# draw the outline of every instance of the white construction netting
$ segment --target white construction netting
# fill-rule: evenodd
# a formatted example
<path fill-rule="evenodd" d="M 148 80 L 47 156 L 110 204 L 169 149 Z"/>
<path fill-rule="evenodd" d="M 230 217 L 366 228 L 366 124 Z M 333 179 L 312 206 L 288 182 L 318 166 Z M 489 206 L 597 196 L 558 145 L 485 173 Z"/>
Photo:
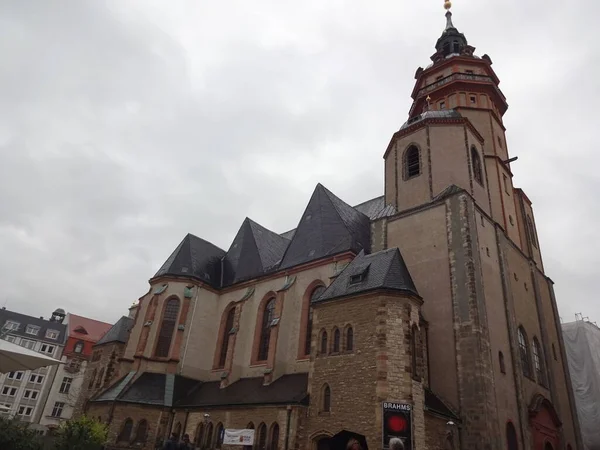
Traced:
<path fill-rule="evenodd" d="M 582 320 L 562 325 L 563 335 L 570 373 L 584 446 L 586 450 L 600 450 L 600 329 L 592 324 Z"/>

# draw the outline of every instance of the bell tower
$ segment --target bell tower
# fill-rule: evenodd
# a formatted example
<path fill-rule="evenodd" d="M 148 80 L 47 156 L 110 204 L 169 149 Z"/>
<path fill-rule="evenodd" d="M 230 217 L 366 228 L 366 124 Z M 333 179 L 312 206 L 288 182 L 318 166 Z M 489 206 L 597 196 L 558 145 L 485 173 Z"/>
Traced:
<path fill-rule="evenodd" d="M 445 1 L 446 25 L 435 45 L 435 52 L 431 57 L 432 63 L 425 68 L 419 67 L 415 74 L 416 82 L 411 95 L 413 102 L 409 111 L 409 119 L 393 137 L 384 157 L 386 161 L 386 201 L 394 205 L 401 211 L 430 201 L 453 184 L 473 194 L 479 204 L 509 235 L 514 242 L 519 242 L 518 229 L 514 224 L 517 214 L 512 192 L 512 177 L 504 127 L 502 118 L 508 107 L 505 96 L 499 88 L 500 81 L 492 68 L 492 60 L 488 55 L 478 56 L 463 33 L 454 25 L 450 1 Z"/>

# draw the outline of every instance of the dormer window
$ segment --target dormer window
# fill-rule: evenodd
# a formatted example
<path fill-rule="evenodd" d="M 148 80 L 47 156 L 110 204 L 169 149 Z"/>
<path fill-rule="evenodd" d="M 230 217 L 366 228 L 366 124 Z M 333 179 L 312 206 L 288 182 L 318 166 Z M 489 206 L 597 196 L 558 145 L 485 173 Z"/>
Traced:
<path fill-rule="evenodd" d="M 86 334 L 87 336 L 88 332 L 82 326 L 78 326 L 74 331 L 77 333 L 82 334 Z"/>
<path fill-rule="evenodd" d="M 368 273 L 368 270 L 370 265 L 366 265 L 366 266 L 357 267 L 350 276 L 349 283 L 350 285 L 354 285 L 362 283 L 366 278 Z"/>
<path fill-rule="evenodd" d="M 441 101 L 439 104 L 439 108 L 440 110 L 444 110 L 446 109 L 446 105 L 444 101 Z"/>

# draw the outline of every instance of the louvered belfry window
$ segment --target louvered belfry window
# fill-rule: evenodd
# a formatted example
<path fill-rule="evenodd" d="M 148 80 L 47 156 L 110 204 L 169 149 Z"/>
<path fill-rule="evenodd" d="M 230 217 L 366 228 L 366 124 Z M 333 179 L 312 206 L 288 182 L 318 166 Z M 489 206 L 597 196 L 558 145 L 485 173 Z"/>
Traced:
<path fill-rule="evenodd" d="M 174 298 L 168 300 L 164 312 L 158 338 L 155 355 L 158 357 L 168 357 L 179 310 L 179 300 Z"/>
<path fill-rule="evenodd" d="M 421 172 L 420 167 L 420 161 L 419 150 L 416 146 L 412 146 L 408 148 L 405 154 L 405 178 L 410 178 L 418 176 Z"/>

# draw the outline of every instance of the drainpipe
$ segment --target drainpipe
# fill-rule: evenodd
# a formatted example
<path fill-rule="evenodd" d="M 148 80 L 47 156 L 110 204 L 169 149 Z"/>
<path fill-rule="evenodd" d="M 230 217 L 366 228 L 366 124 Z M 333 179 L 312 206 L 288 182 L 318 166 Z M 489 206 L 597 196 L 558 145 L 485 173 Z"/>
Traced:
<path fill-rule="evenodd" d="M 196 286 L 196 293 L 194 301 L 194 306 L 192 312 L 189 329 L 185 328 L 189 331 L 188 332 L 181 362 L 179 369 L 179 374 L 181 375 L 185 364 L 185 360 L 188 346 L 191 334 L 192 325 L 194 321 L 195 314 L 198 301 L 198 297 L 200 289 L 200 286 Z"/>
<path fill-rule="evenodd" d="M 291 418 L 292 408 L 289 404 L 287 407 L 286 433 L 285 438 L 284 450 L 288 450 L 289 444 L 289 439 L 291 424 Z"/>

